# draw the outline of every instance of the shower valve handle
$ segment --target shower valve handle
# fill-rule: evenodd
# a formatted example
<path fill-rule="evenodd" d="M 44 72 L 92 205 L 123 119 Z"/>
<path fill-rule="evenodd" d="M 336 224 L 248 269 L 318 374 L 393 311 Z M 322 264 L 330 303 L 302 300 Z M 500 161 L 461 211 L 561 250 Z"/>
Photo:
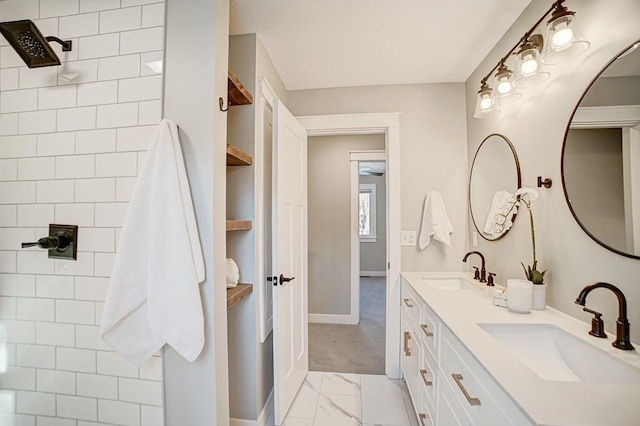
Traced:
<path fill-rule="evenodd" d="M 64 251 L 70 244 L 70 240 L 64 232 L 59 232 L 54 236 L 49 236 L 41 238 L 35 242 L 24 242 L 21 244 L 22 248 L 32 247 L 36 246 L 43 249 L 56 249 L 60 251 Z"/>

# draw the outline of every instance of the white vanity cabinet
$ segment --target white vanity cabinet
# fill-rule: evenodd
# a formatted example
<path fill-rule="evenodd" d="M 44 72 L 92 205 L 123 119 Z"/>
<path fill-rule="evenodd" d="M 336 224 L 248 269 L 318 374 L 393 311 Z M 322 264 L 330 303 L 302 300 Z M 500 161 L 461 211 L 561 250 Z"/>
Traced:
<path fill-rule="evenodd" d="M 403 373 L 408 386 L 415 409 L 422 425 L 437 425 L 441 426 L 460 425 L 528 425 L 533 424 L 517 407 L 468 350 L 439 318 L 423 298 L 403 279 L 402 290 L 402 332 L 405 339 L 401 364 Z"/>

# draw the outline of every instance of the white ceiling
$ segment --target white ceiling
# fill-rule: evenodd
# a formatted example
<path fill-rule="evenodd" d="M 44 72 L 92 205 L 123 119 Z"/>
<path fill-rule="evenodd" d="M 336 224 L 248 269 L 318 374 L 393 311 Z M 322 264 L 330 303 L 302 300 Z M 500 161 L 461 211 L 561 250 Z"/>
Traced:
<path fill-rule="evenodd" d="M 251 33 L 259 34 L 287 90 L 374 85 L 451 82 L 464 82 L 525 8 L 531 0 L 280 0 L 231 0 L 230 31 L 232 35 Z"/>

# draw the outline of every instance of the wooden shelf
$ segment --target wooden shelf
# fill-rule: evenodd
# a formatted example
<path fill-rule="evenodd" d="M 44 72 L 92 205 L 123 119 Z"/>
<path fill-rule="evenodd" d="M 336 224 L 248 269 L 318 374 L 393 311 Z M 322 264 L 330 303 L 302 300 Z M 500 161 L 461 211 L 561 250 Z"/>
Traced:
<path fill-rule="evenodd" d="M 242 84 L 231 70 L 228 70 L 228 101 L 230 106 L 237 105 L 245 105 L 252 104 L 253 100 L 252 96 L 246 88 Z"/>
<path fill-rule="evenodd" d="M 231 231 L 248 230 L 252 229 L 252 222 L 248 220 L 227 220 L 226 223 L 226 231 Z"/>
<path fill-rule="evenodd" d="M 248 166 L 252 165 L 252 157 L 242 151 L 233 145 L 227 144 L 227 153 L 226 166 Z"/>
<path fill-rule="evenodd" d="M 227 309 L 229 309 L 233 306 L 238 303 L 252 293 L 253 289 L 253 284 L 237 284 L 237 286 L 233 288 L 227 288 Z"/>

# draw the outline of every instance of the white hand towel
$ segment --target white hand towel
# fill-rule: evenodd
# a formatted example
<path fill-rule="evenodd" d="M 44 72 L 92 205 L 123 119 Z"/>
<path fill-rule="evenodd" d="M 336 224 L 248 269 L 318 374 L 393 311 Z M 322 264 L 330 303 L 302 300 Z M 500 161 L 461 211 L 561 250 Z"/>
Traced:
<path fill-rule="evenodd" d="M 418 245 L 421 250 L 425 248 L 430 244 L 431 236 L 433 236 L 435 240 L 439 241 L 449 247 L 451 247 L 450 235 L 453 231 L 452 225 L 447 215 L 446 210 L 442 196 L 438 191 L 430 191 L 427 195 L 424 203 L 421 227 L 420 228 Z"/>
<path fill-rule="evenodd" d="M 122 231 L 105 303 L 101 329 L 102 339 L 127 359 L 140 366 L 166 343 L 191 363 L 197 358 L 204 345 L 204 321 L 199 284 L 205 277 L 204 262 L 176 124 L 170 120 L 162 120 L 154 136 L 132 197 Z"/>
<path fill-rule="evenodd" d="M 226 258 L 226 288 L 235 288 L 239 281 L 240 276 L 239 273 L 239 269 L 235 261 L 231 258 Z"/>
<path fill-rule="evenodd" d="M 498 236 L 501 232 L 497 229 L 496 225 L 501 222 L 496 217 L 500 212 L 501 207 L 502 207 L 507 199 L 513 195 L 506 191 L 497 191 L 494 195 L 491 204 L 485 223 L 483 230 L 484 233 L 494 238 Z"/>

